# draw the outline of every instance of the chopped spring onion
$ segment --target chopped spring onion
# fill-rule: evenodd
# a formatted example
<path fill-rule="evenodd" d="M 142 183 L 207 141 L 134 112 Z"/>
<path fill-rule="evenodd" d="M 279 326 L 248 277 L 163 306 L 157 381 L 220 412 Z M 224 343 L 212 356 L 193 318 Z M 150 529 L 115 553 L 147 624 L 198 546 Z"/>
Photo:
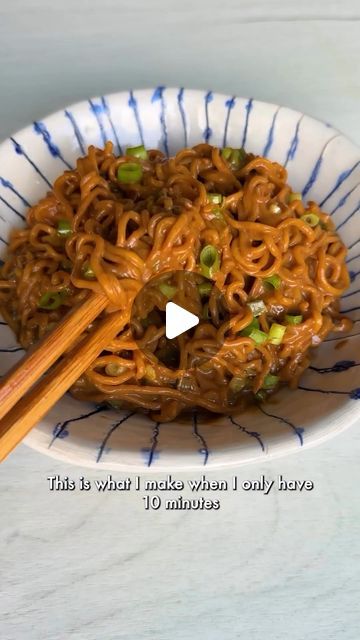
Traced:
<path fill-rule="evenodd" d="M 267 395 L 265 391 L 264 390 L 260 390 L 255 394 L 254 395 L 254 399 L 259 403 L 264 401 L 265 400 L 266 400 Z"/>
<path fill-rule="evenodd" d="M 241 329 L 240 335 L 248 337 L 250 336 L 253 330 L 257 329 L 257 331 L 260 327 L 259 322 L 256 318 L 253 318 L 253 319 L 248 326 L 246 326 L 242 331 Z"/>
<path fill-rule="evenodd" d="M 130 156 L 145 160 L 148 158 L 148 154 L 146 149 L 145 149 L 144 145 L 138 145 L 140 146 L 132 147 L 128 147 L 126 150 L 126 156 Z"/>
<path fill-rule="evenodd" d="M 213 207 L 212 211 L 213 219 L 215 218 L 223 223 L 225 223 L 225 219 L 222 212 L 220 208 L 216 207 Z"/>
<path fill-rule="evenodd" d="M 63 303 L 67 295 L 67 290 L 60 291 L 55 292 L 49 291 L 43 294 L 40 298 L 38 305 L 39 308 L 47 310 L 55 310 L 59 308 Z"/>
<path fill-rule="evenodd" d="M 124 163 L 119 166 L 117 172 L 117 178 L 119 182 L 126 184 L 136 183 L 140 181 L 142 177 L 142 168 L 139 164 L 135 163 Z"/>
<path fill-rule="evenodd" d="M 281 343 L 287 327 L 276 323 L 273 323 L 270 328 L 269 332 L 268 337 L 270 343 L 276 345 L 280 345 Z"/>
<path fill-rule="evenodd" d="M 199 294 L 201 297 L 206 297 L 210 296 L 213 286 L 210 282 L 204 282 L 200 284 L 197 286 Z"/>
<path fill-rule="evenodd" d="M 72 234 L 72 230 L 70 221 L 66 219 L 62 219 L 58 221 L 57 228 L 57 234 L 62 237 L 67 237 L 71 235 Z"/>
<path fill-rule="evenodd" d="M 174 297 L 177 291 L 177 287 L 170 285 L 166 283 L 160 283 L 158 287 L 160 291 L 166 298 L 171 299 Z"/>
<path fill-rule="evenodd" d="M 84 263 L 82 270 L 83 277 L 88 280 L 92 280 L 96 278 L 95 273 L 89 263 L 85 262 L 87 263 Z"/>
<path fill-rule="evenodd" d="M 234 149 L 229 147 L 226 147 L 221 150 L 221 155 L 225 160 L 229 162 L 230 166 L 233 170 L 239 170 L 243 164 L 246 158 L 246 151 L 242 148 L 238 149 Z"/>
<path fill-rule="evenodd" d="M 221 194 L 215 193 L 208 193 L 207 195 L 207 199 L 209 203 L 216 204 L 221 204 L 222 202 L 223 197 Z"/>
<path fill-rule="evenodd" d="M 256 328 L 254 328 L 251 332 L 249 336 L 256 344 L 261 344 L 267 341 L 268 337 L 268 335 L 264 332 Z"/>
<path fill-rule="evenodd" d="M 301 315 L 285 315 L 285 322 L 289 325 L 297 325 L 301 323 L 303 319 L 303 316 Z"/>
<path fill-rule="evenodd" d="M 107 375 L 114 377 L 121 375 L 126 369 L 124 366 L 119 365 L 115 363 L 110 363 L 105 367 L 105 371 Z"/>
<path fill-rule="evenodd" d="M 149 381 L 152 382 L 156 380 L 156 372 L 153 366 L 149 365 L 148 364 L 145 368 L 145 373 L 144 377 Z"/>
<path fill-rule="evenodd" d="M 267 309 L 265 303 L 261 300 L 257 300 L 247 303 L 247 305 L 251 310 L 254 317 L 260 316 L 262 314 L 267 311 Z"/>
<path fill-rule="evenodd" d="M 264 278 L 264 282 L 271 285 L 272 286 L 276 289 L 280 289 L 279 288 L 281 285 L 281 277 L 275 274 L 274 275 Z"/>
<path fill-rule="evenodd" d="M 110 400 L 106 403 L 115 409 L 119 409 L 122 408 L 123 404 L 123 401 L 121 400 L 117 400 L 113 399 L 115 400 Z"/>
<path fill-rule="evenodd" d="M 220 261 L 219 254 L 215 246 L 211 245 L 206 245 L 200 253 L 200 260 L 201 270 L 203 275 L 208 278 L 212 278 L 214 273 L 218 272 L 220 265 Z"/>
<path fill-rule="evenodd" d="M 246 378 L 242 378 L 238 376 L 234 376 L 229 383 L 228 387 L 231 392 L 236 393 L 240 392 L 246 386 L 246 382 L 247 382 Z"/>
<path fill-rule="evenodd" d="M 298 192 L 292 192 L 294 193 L 290 193 L 288 199 L 289 204 L 295 201 L 302 201 L 302 194 Z"/>
<path fill-rule="evenodd" d="M 208 320 L 210 319 L 209 304 L 207 303 L 205 303 L 203 307 L 202 313 L 202 317 L 206 320 Z"/>
<path fill-rule="evenodd" d="M 320 220 L 318 216 L 316 214 L 312 213 L 308 213 L 300 217 L 300 219 L 304 222 L 307 223 L 310 227 L 314 227 L 317 226 Z"/>
<path fill-rule="evenodd" d="M 265 389 L 270 389 L 274 387 L 278 384 L 279 380 L 279 376 L 269 374 L 265 376 L 264 381 L 262 388 Z"/>
<path fill-rule="evenodd" d="M 281 208 L 278 204 L 274 203 L 272 203 L 269 207 L 269 209 L 270 213 L 277 214 L 281 213 Z"/>

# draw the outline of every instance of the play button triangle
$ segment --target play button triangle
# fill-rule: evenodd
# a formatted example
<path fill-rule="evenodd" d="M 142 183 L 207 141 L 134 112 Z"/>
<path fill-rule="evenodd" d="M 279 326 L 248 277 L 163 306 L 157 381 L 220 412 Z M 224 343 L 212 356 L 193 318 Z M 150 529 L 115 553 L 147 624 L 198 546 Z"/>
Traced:
<path fill-rule="evenodd" d="M 197 316 L 178 305 L 172 302 L 168 302 L 166 305 L 166 338 L 171 339 L 175 338 L 190 329 L 199 324 L 199 319 Z"/>

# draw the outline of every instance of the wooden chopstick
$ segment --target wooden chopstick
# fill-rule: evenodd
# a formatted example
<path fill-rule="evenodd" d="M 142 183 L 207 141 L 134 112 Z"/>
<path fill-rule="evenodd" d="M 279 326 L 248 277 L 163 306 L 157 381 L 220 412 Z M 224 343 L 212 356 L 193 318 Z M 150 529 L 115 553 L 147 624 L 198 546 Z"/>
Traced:
<path fill-rule="evenodd" d="M 97 329 L 88 335 L 78 344 L 41 380 L 0 421 L 0 462 L 4 460 L 7 456 L 56 402 L 66 392 L 97 356 L 119 332 L 124 324 L 124 312 L 115 312 L 106 316 Z"/>
<path fill-rule="evenodd" d="M 5 416 L 8 412 L 73 343 L 89 325 L 107 306 L 108 300 L 105 295 L 92 293 L 82 304 L 73 308 L 56 327 L 53 331 L 47 335 L 12 368 L 0 382 L 0 419 Z"/>

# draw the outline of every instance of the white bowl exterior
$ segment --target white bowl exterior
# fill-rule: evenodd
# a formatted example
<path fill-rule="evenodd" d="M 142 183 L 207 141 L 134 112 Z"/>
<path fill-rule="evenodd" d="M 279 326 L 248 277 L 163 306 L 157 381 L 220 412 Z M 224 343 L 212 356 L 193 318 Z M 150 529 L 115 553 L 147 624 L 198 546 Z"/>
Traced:
<path fill-rule="evenodd" d="M 356 421 L 360 415 L 359 364 L 356 356 L 359 350 L 360 266 L 360 231 L 358 227 L 360 204 L 360 151 L 340 133 L 328 125 L 293 110 L 254 100 L 199 91 L 158 87 L 154 89 L 118 93 L 81 102 L 49 116 L 17 133 L 0 146 L 0 252 L 4 254 L 10 229 L 20 224 L 27 207 L 44 195 L 55 178 L 67 168 L 72 167 L 89 144 L 101 145 L 111 138 L 117 151 L 142 142 L 149 148 L 160 148 L 171 155 L 181 147 L 205 141 L 217 145 L 241 146 L 284 164 L 289 171 L 289 181 L 295 191 L 302 192 L 305 200 L 316 200 L 332 215 L 349 250 L 348 263 L 352 273 L 352 284 L 341 305 L 355 321 L 349 340 L 334 335 L 316 351 L 313 366 L 303 377 L 300 389 L 295 392 L 284 390 L 270 403 L 235 417 L 219 417 L 209 423 L 199 422 L 188 424 L 184 421 L 156 426 L 144 416 L 127 412 L 119 413 L 78 402 L 68 396 L 64 397 L 25 440 L 29 445 L 45 453 L 81 465 L 124 471 L 167 471 L 236 465 L 296 451 L 330 437 Z M 23 354 L 6 324 L 0 324 L 0 374 L 4 373 Z"/>

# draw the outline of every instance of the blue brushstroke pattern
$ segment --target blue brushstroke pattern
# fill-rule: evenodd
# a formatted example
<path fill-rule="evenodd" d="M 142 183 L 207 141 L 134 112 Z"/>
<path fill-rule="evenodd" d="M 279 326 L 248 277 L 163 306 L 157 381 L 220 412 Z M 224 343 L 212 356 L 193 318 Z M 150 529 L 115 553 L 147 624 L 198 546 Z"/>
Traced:
<path fill-rule="evenodd" d="M 300 443 L 300 446 L 303 446 L 303 439 L 304 429 L 295 425 L 289 420 L 281 416 L 273 414 L 268 412 L 259 404 L 257 407 L 262 413 L 268 417 L 270 417 L 277 420 L 290 427 L 298 438 Z"/>
<path fill-rule="evenodd" d="M 18 216 L 19 216 L 24 222 L 26 218 L 16 209 L 5 199 L 1 196 L 0 197 L 0 201 L 4 204 L 13 212 Z M 1 216 L 1 219 L 5 222 L 7 221 Z"/>
<path fill-rule="evenodd" d="M 104 96 L 102 96 L 101 99 L 102 104 L 104 111 L 106 114 L 116 143 L 118 148 L 118 152 L 120 156 L 121 155 L 123 154 L 121 145 L 120 144 L 116 128 L 115 127 L 112 119 L 110 107 L 108 102 Z"/>
<path fill-rule="evenodd" d="M 37 134 L 41 135 L 42 138 L 52 156 L 60 159 L 67 168 L 71 170 L 73 168 L 69 163 L 63 156 L 58 146 L 52 141 L 51 135 L 49 131 L 44 123 L 36 120 L 33 124 L 34 130 Z"/>
<path fill-rule="evenodd" d="M 223 145 L 221 146 L 226 147 L 227 145 L 227 135 L 230 116 L 231 111 L 235 105 L 236 101 L 235 97 L 234 96 L 225 101 L 225 105 L 227 108 L 227 113 L 225 121 L 223 139 Z"/>
<path fill-rule="evenodd" d="M 312 187 L 316 181 L 323 161 L 325 151 L 329 145 L 335 138 L 339 137 L 338 133 L 331 138 L 327 141 L 318 159 L 315 164 L 308 181 L 305 186 L 302 192 L 302 196 L 305 197 Z"/>
<path fill-rule="evenodd" d="M 346 262 L 348 264 L 352 261 L 357 259 L 360 258 L 360 254 L 358 254 L 352 257 L 347 259 Z"/>
<path fill-rule="evenodd" d="M 209 112 L 208 107 L 209 103 L 213 100 L 213 91 L 209 91 L 205 94 L 204 98 L 205 108 L 205 112 L 206 126 L 203 135 L 205 142 L 208 143 L 210 138 L 212 134 L 212 129 L 210 128 L 209 121 Z"/>
<path fill-rule="evenodd" d="M 103 145 L 105 145 L 107 141 L 107 137 L 101 117 L 101 116 L 104 112 L 103 104 L 99 104 L 94 102 L 90 99 L 88 101 L 90 108 L 90 110 L 93 114 L 97 122 L 99 128 L 102 141 Z"/>
<path fill-rule="evenodd" d="M 198 429 L 198 424 L 197 415 L 195 412 L 192 417 L 192 433 L 194 437 L 196 437 L 201 444 L 202 445 L 200 449 L 198 450 L 200 454 L 204 456 L 204 466 L 206 465 L 208 460 L 209 454 L 210 453 L 205 439 L 199 432 Z"/>
<path fill-rule="evenodd" d="M 328 390 L 317 388 L 306 387 L 302 385 L 299 385 L 298 388 L 299 389 L 310 392 L 314 392 L 319 393 L 330 395 L 347 395 L 352 399 L 360 399 L 360 388 L 357 388 L 349 391 L 333 390 Z"/>
<path fill-rule="evenodd" d="M 360 242 L 360 238 L 359 238 L 353 242 L 347 247 L 348 249 L 348 251 L 352 249 L 354 246 Z"/>
<path fill-rule="evenodd" d="M 8 189 L 17 196 L 26 207 L 30 207 L 31 206 L 27 199 L 19 193 L 19 192 L 10 181 L 0 176 L 0 184 L 4 187 Z"/>
<path fill-rule="evenodd" d="M 102 457 L 105 450 L 107 444 L 112 434 L 124 423 L 131 417 L 135 414 L 135 412 L 131 412 L 122 418 L 118 421 L 112 424 L 110 428 L 101 443 L 99 449 L 96 460 L 97 463 L 99 463 Z"/>
<path fill-rule="evenodd" d="M 340 199 L 338 203 L 335 207 L 331 212 L 330 215 L 332 215 L 340 208 L 344 205 L 349 197 L 359 186 L 357 183 L 350 191 L 349 191 L 343 196 Z"/>
<path fill-rule="evenodd" d="M 263 152 L 262 156 L 267 157 L 270 150 L 272 146 L 274 138 L 274 131 L 277 117 L 279 113 L 281 107 L 278 107 L 275 112 L 273 117 L 266 144 L 263 151 Z"/>
<path fill-rule="evenodd" d="M 85 414 L 82 414 L 74 418 L 67 419 L 63 422 L 60 422 L 56 424 L 53 430 L 53 437 L 48 446 L 50 449 L 56 439 L 63 437 L 63 433 L 68 425 L 74 422 L 80 421 L 99 413 L 102 411 L 108 410 L 108 407 L 104 405 L 97 407 L 93 410 Z"/>
<path fill-rule="evenodd" d="M 235 421 L 233 417 L 229 415 L 228 418 L 232 424 L 238 428 L 239 430 L 252 438 L 256 439 L 262 449 L 262 451 L 265 451 L 265 447 L 263 442 L 261 438 L 261 434 L 257 432 L 253 431 L 250 431 Z"/>
<path fill-rule="evenodd" d="M 181 88 L 178 94 L 177 99 L 180 113 L 184 131 L 184 147 L 188 146 L 187 125 L 186 120 L 186 116 L 183 104 L 184 94 L 184 88 Z"/>
<path fill-rule="evenodd" d="M 299 133 L 300 125 L 304 116 L 305 115 L 301 115 L 296 125 L 294 135 L 291 141 L 290 146 L 288 150 L 284 164 L 285 168 L 286 167 L 289 161 L 294 159 L 298 147 L 299 139 Z"/>
<path fill-rule="evenodd" d="M 360 202 L 359 202 L 356 208 L 340 223 L 336 228 L 337 231 L 345 225 L 359 210 L 360 208 Z"/>
<path fill-rule="evenodd" d="M 51 190 L 52 186 L 50 182 L 43 173 L 37 166 L 20 144 L 12 137 L 10 137 L 10 139 L 14 145 L 15 151 L 18 155 L 22 155 L 26 159 L 36 172 L 46 183 L 50 188 Z"/>
<path fill-rule="evenodd" d="M 2 242 L 7 246 L 9 246 L 9 244 L 5 239 L 0 236 L 0 241 Z"/>
<path fill-rule="evenodd" d="M 84 156 L 86 153 L 85 142 L 78 125 L 74 116 L 73 113 L 68 110 L 65 110 L 64 113 L 65 117 L 69 120 L 73 128 L 74 133 L 78 143 L 80 151 Z"/>
<path fill-rule="evenodd" d="M 160 117 L 160 121 L 163 133 L 163 143 L 165 152 L 168 157 L 169 155 L 168 140 L 168 136 L 165 117 L 165 106 L 164 95 L 165 86 L 158 86 L 155 90 L 152 96 L 151 101 L 152 103 L 160 101 L 161 106 Z"/>
<path fill-rule="evenodd" d="M 355 367 L 360 366 L 360 363 L 356 363 L 355 361 L 349 360 L 337 361 L 333 366 L 327 367 L 319 367 L 311 366 L 308 368 L 321 374 L 330 373 L 335 373 L 347 371 L 351 368 Z"/>
<path fill-rule="evenodd" d="M 253 98 L 250 98 L 247 102 L 245 106 L 246 115 L 242 141 L 241 147 L 245 149 L 248 129 L 250 114 L 253 107 Z"/>
<path fill-rule="evenodd" d="M 347 335 L 343 335 L 336 337 L 332 338 L 328 338 L 324 341 L 325 343 L 335 341 L 342 341 L 347 340 L 353 337 L 357 337 L 360 333 L 355 333 L 357 334 Z M 358 321 L 359 320 L 353 320 L 354 323 Z M 360 308 L 360 307 L 358 307 L 353 310 L 356 310 Z M 341 313 L 345 313 L 344 311 Z"/>
<path fill-rule="evenodd" d="M 158 443 L 158 439 L 160 427 L 160 423 L 155 423 L 157 424 L 153 427 L 152 442 L 151 448 L 149 450 L 149 454 L 147 462 L 147 466 L 150 467 L 153 461 L 159 457 L 159 453 L 158 451 L 155 459 L 155 454 Z"/>
<path fill-rule="evenodd" d="M 22 351 L 24 351 L 25 350 L 21 347 L 13 347 L 9 348 L 0 348 L 0 353 L 14 353 Z"/>
<path fill-rule="evenodd" d="M 356 169 L 360 164 L 360 161 L 357 161 L 353 166 L 352 168 L 346 170 L 340 174 L 333 188 L 324 199 L 320 202 L 319 207 L 320 205 L 321 209 L 328 199 L 332 197 L 332 196 L 344 182 Z"/>
<path fill-rule="evenodd" d="M 141 122 L 139 115 L 136 98 L 135 98 L 132 90 L 130 90 L 129 95 L 130 96 L 128 102 L 129 107 L 133 110 L 140 138 L 142 144 L 145 145 L 143 133 L 143 130 Z"/>

